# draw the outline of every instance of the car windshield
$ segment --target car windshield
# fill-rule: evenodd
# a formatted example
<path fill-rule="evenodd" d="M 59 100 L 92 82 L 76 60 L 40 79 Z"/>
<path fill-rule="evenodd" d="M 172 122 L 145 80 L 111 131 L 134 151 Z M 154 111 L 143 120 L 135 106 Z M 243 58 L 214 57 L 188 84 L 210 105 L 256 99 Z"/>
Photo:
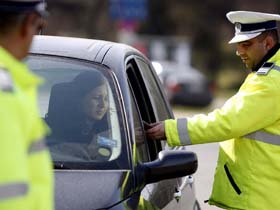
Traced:
<path fill-rule="evenodd" d="M 111 71 L 104 67 L 86 61 L 50 56 L 30 55 L 26 61 L 27 64 L 33 72 L 43 78 L 44 82 L 39 88 L 38 97 L 41 117 L 45 120 L 51 131 L 46 140 L 48 146 L 56 169 L 126 169 L 128 164 L 123 125 L 122 117 L 117 89 Z"/>

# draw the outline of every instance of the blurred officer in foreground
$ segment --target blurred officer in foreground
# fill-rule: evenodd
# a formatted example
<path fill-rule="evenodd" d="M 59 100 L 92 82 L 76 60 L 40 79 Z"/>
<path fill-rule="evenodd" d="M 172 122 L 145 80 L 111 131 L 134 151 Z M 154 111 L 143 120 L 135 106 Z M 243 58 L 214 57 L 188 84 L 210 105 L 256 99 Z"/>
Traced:
<path fill-rule="evenodd" d="M 277 210 L 280 206 L 279 196 L 280 192 L 280 120 L 280 55 L 276 22 L 280 20 L 280 15 L 242 11 L 236 11 L 227 13 L 227 17 L 235 26 L 235 35 L 229 43 L 236 43 L 236 53 L 247 67 L 251 71 L 237 93 L 225 103 L 223 107 L 215 110 L 207 115 L 202 114 L 187 118 L 167 121 L 150 124 L 154 127 L 147 130 L 147 135 L 150 139 L 157 140 L 167 139 L 168 144 L 172 146 L 220 142 L 219 157 L 216 170 L 212 193 L 208 203 L 225 209 L 268 210 Z"/>
<path fill-rule="evenodd" d="M 21 60 L 27 56 L 32 40 L 33 36 L 38 33 L 45 24 L 43 18 L 46 14 L 45 8 L 45 4 L 39 0 L 1 0 L 0 3 L 0 117 L 0 171 L 0 210 L 53 210 L 53 182 L 52 165 L 48 151 L 44 144 L 44 137 L 47 131 L 47 127 L 39 116 L 39 111 L 37 106 L 36 91 L 37 87 L 41 80 L 31 73 Z"/>

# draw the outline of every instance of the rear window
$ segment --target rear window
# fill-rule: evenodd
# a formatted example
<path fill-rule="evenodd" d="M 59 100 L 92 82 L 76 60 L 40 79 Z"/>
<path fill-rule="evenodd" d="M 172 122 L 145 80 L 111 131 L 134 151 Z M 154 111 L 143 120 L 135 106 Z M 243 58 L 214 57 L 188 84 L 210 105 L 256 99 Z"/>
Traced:
<path fill-rule="evenodd" d="M 128 165 L 125 143 L 125 136 L 123 131 L 122 116 L 117 92 L 115 82 L 109 69 L 89 62 L 58 57 L 30 55 L 26 61 L 32 71 L 44 79 L 44 83 L 39 88 L 38 97 L 41 117 L 45 120 L 51 131 L 46 140 L 48 146 L 56 169 L 126 169 Z"/>

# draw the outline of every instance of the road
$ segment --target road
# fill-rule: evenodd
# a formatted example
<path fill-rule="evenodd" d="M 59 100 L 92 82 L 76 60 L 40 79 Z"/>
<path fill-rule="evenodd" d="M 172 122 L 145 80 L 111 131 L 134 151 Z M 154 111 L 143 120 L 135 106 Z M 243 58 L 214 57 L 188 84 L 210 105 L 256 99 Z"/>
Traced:
<path fill-rule="evenodd" d="M 218 143 L 210 143 L 212 144 L 207 144 L 188 146 L 189 150 L 195 152 L 198 157 L 198 169 L 195 175 L 195 181 L 196 195 L 199 202 L 202 210 L 218 210 L 219 208 L 211 206 L 204 202 L 204 200 L 208 200 L 211 193 L 212 186 L 218 154 Z M 211 105 L 205 109 L 198 109 L 178 107 L 173 107 L 173 112 L 174 110 L 175 117 L 184 117 L 191 116 L 198 113 L 207 113 L 215 108 L 219 107 L 227 100 L 223 97 L 217 97 Z"/>

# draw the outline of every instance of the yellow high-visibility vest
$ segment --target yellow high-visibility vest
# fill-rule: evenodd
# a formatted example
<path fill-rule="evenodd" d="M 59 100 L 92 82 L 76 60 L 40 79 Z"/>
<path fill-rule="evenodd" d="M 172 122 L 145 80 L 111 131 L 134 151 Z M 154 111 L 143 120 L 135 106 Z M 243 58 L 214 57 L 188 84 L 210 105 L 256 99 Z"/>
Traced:
<path fill-rule="evenodd" d="M 17 60 L 4 49 L 0 47 L 0 152 L 1 156 L 0 161 L 0 210 L 54 210 L 53 195 L 53 178 L 52 165 L 49 153 L 44 143 L 44 138 L 48 129 L 44 122 L 39 116 L 39 111 L 37 105 L 37 87 L 41 80 L 31 73 L 25 65 Z"/>
<path fill-rule="evenodd" d="M 165 121 L 165 127 L 168 144 L 172 146 L 181 145 L 209 143 L 210 142 L 220 142 L 219 156 L 215 176 L 212 193 L 209 204 L 218 206 L 227 209 L 266 210 L 278 210 L 280 207 L 280 201 L 279 197 L 280 191 L 280 90 L 280 52 L 279 50 L 256 72 L 250 73 L 237 93 L 226 102 L 222 108 L 215 110 L 207 115 L 196 115 L 190 118 Z"/>

